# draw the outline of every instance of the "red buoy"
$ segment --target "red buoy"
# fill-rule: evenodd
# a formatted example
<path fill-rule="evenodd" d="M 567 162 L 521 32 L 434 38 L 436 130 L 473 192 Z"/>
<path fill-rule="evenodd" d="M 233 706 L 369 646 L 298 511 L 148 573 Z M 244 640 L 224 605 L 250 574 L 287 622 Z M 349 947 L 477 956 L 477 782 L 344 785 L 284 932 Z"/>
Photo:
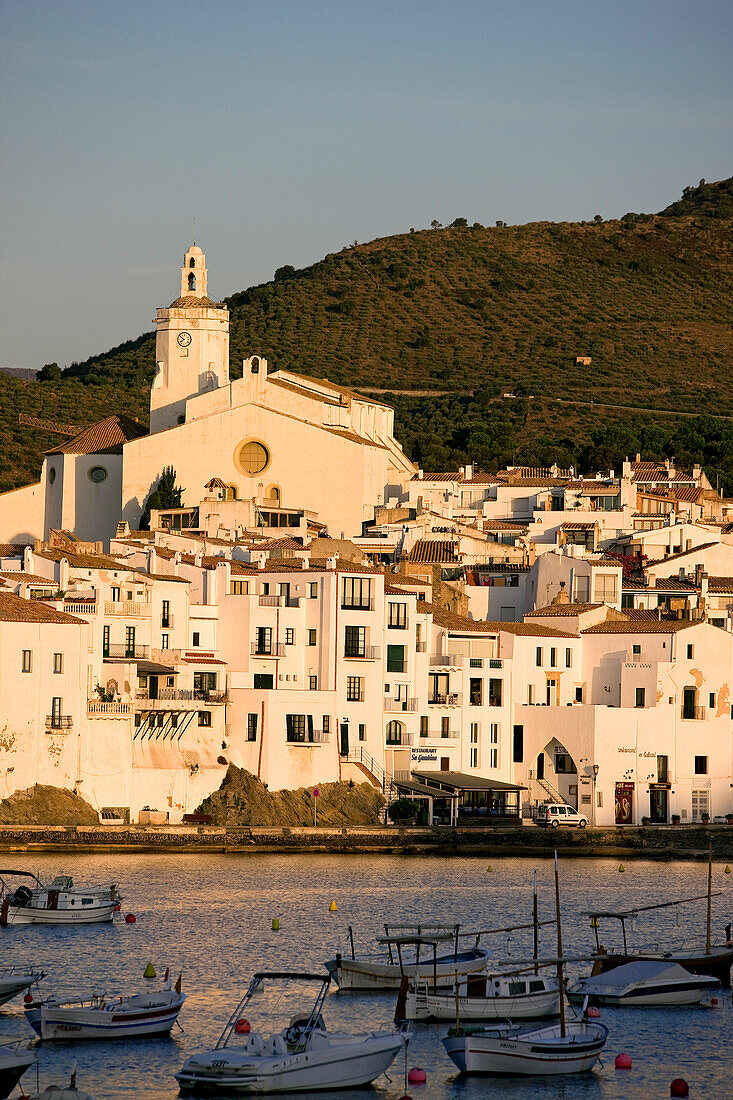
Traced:
<path fill-rule="evenodd" d="M 121 911 L 121 906 L 118 902 L 117 904 L 115 904 L 113 908 L 113 912 L 117 913 Z"/>
<path fill-rule="evenodd" d="M 136 924 L 136 916 L 132 913 L 128 913 L 125 917 L 125 923 L 130 924 Z"/>
<path fill-rule="evenodd" d="M 672 1081 L 670 1087 L 670 1097 L 688 1097 L 689 1093 L 689 1087 L 687 1081 L 681 1078 L 677 1078 Z"/>
<path fill-rule="evenodd" d="M 407 1076 L 408 1082 L 412 1084 L 424 1084 L 426 1081 L 426 1072 L 423 1068 L 415 1067 L 410 1069 Z"/>
<path fill-rule="evenodd" d="M 26 993 L 23 998 L 24 1003 L 28 1004 L 32 1004 L 33 1002 L 33 997 L 30 993 Z"/>
<path fill-rule="evenodd" d="M 589 1007 L 586 1014 L 588 1018 L 600 1018 L 601 1012 L 599 1008 L 595 1007 Z"/>
<path fill-rule="evenodd" d="M 620 1069 L 630 1069 L 632 1066 L 632 1060 L 630 1055 L 626 1053 L 621 1053 L 615 1057 L 615 1068 Z"/>
<path fill-rule="evenodd" d="M 711 1000 L 710 1004 L 713 1006 L 718 1006 L 719 1002 L 718 998 L 714 997 Z"/>
<path fill-rule="evenodd" d="M 234 1028 L 235 1033 L 242 1035 L 243 1034 L 249 1034 L 251 1030 L 251 1026 L 249 1021 L 243 1018 L 241 1018 L 236 1021 Z"/>

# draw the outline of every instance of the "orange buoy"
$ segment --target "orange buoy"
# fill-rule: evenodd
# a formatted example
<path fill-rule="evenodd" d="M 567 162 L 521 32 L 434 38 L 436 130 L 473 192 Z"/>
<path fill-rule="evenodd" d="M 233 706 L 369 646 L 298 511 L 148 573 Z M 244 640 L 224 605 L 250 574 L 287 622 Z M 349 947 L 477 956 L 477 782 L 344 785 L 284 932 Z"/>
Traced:
<path fill-rule="evenodd" d="M 600 1018 L 602 1012 L 596 1007 L 589 1007 L 586 1014 L 588 1018 Z"/>
<path fill-rule="evenodd" d="M 128 913 L 125 917 L 125 923 L 130 924 L 136 924 L 136 916 L 132 913 Z"/>
<path fill-rule="evenodd" d="M 234 1028 L 236 1034 L 249 1034 L 251 1030 L 251 1026 L 249 1021 L 243 1018 L 241 1018 L 236 1021 Z"/>
<path fill-rule="evenodd" d="M 681 1078 L 677 1078 L 672 1081 L 670 1087 L 670 1097 L 688 1097 L 689 1093 L 689 1087 L 687 1081 Z"/>
<path fill-rule="evenodd" d="M 632 1060 L 630 1055 L 626 1053 L 621 1053 L 615 1057 L 615 1068 L 620 1069 L 630 1069 L 632 1066 Z"/>
<path fill-rule="evenodd" d="M 426 1081 L 426 1072 L 423 1068 L 415 1067 L 410 1069 L 407 1076 L 408 1082 L 412 1084 L 424 1084 Z"/>

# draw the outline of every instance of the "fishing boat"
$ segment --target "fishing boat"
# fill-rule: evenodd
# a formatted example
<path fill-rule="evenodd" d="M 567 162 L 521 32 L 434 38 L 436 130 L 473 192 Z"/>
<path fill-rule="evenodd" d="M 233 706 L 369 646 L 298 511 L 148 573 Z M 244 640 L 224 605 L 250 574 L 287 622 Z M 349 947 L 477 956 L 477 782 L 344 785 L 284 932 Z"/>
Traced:
<path fill-rule="evenodd" d="M 16 966 L 12 967 L 0 968 L 0 1005 L 5 1004 L 18 994 L 24 990 L 29 990 L 31 986 L 38 983 L 45 975 L 45 971 Z"/>
<path fill-rule="evenodd" d="M 123 997 L 114 995 L 94 996 L 84 999 L 58 1001 L 53 996 L 25 1003 L 25 1014 L 29 1024 L 42 1040 L 62 1041 L 159 1038 L 170 1033 L 184 1003 L 185 995 L 181 992 L 180 977 L 174 988 L 166 981 L 162 989 Z"/>
<path fill-rule="evenodd" d="M 182 1094 L 250 1094 L 315 1091 L 367 1086 L 388 1069 L 410 1038 L 408 1031 L 391 1027 L 363 1034 L 350 1034 L 327 1031 L 321 1012 L 331 981 L 330 976 L 290 972 L 258 972 L 254 976 L 245 995 L 232 1013 L 214 1049 L 191 1056 L 175 1076 Z M 266 983 L 302 983 L 318 983 L 319 989 L 312 1008 L 292 1016 L 282 1030 L 266 1037 L 253 1029 L 245 1016 L 255 995 L 261 992 Z"/>
<path fill-rule="evenodd" d="M 27 1042 L 18 1041 L 10 1044 L 4 1043 L 0 1044 L 0 1100 L 5 1100 L 18 1083 L 27 1069 L 37 1061 L 36 1055 Z"/>
<path fill-rule="evenodd" d="M 450 988 L 458 972 L 480 972 L 486 969 L 489 952 L 478 944 L 482 933 L 460 933 L 460 925 L 385 925 L 385 936 L 376 938 L 380 951 L 369 953 L 357 953 L 354 944 L 353 927 L 349 925 L 350 955 L 338 954 L 324 964 L 341 992 L 380 992 L 399 989 L 403 978 L 431 978 L 435 987 Z M 459 945 L 460 938 L 467 936 L 474 939 L 474 945 L 464 950 Z"/>
<path fill-rule="evenodd" d="M 449 1056 L 462 1072 L 468 1074 L 516 1075 L 555 1075 L 590 1071 L 599 1059 L 608 1036 L 608 1029 L 602 1024 L 581 1020 L 567 1022 L 563 1027 L 558 1023 L 538 1029 L 524 1029 L 519 1025 L 495 1025 L 481 1028 L 451 1029 L 443 1044 Z"/>
<path fill-rule="evenodd" d="M 721 988 L 719 980 L 710 976 L 692 974 L 675 962 L 638 960 L 614 968 L 606 972 L 579 979 L 568 990 L 568 998 L 572 1001 L 583 1001 L 587 996 L 592 1004 L 634 1006 L 689 1005 L 699 1003 L 708 994 Z"/>
<path fill-rule="evenodd" d="M 433 991 L 430 981 L 418 980 L 410 983 L 404 994 L 404 1006 L 398 1003 L 397 1016 L 411 1021 L 452 1020 L 458 1015 L 461 1019 L 470 1021 L 530 1019 L 553 1015 L 559 1012 L 559 986 L 555 978 L 523 972 L 470 976 L 458 981 L 451 991 L 445 993 Z"/>
<path fill-rule="evenodd" d="M 589 1021 L 584 1014 L 582 1019 L 566 1021 L 563 985 L 563 957 L 558 862 L 555 851 L 555 886 L 557 941 L 557 980 L 559 992 L 559 1023 L 535 1029 L 510 1024 L 498 1024 L 477 1028 L 462 1028 L 459 1021 L 443 1040 L 446 1052 L 464 1074 L 520 1075 L 557 1075 L 590 1071 L 599 1059 L 608 1036 L 608 1030 L 604 1025 Z"/>
<path fill-rule="evenodd" d="M 655 961 L 678 964 L 691 974 L 711 976 L 718 979 L 723 988 L 730 988 L 733 959 L 733 941 L 730 924 L 726 929 L 725 943 L 716 945 L 711 942 L 711 902 L 713 896 L 720 896 L 720 891 L 712 892 L 712 849 L 709 845 L 708 862 L 707 893 L 671 901 L 639 906 L 629 910 L 585 911 L 583 915 L 588 916 L 595 933 L 597 960 L 595 971 L 601 974 L 635 961 Z M 657 943 L 631 948 L 628 942 L 628 930 L 635 928 L 637 917 L 641 914 L 682 906 L 701 900 L 707 900 L 707 915 L 704 946 L 700 939 L 677 946 L 670 946 Z M 599 925 L 600 920 L 619 921 L 624 948 L 608 948 L 600 942 Z M 682 911 L 678 909 L 678 920 Z"/>
<path fill-rule="evenodd" d="M 74 886 L 71 876 L 58 876 L 47 886 L 35 875 L 30 872 L 11 869 L 0 871 L 0 926 L 34 924 L 82 924 L 110 922 L 122 899 L 115 885 L 79 888 Z M 17 877 L 32 880 L 33 885 L 23 884 L 14 887 L 8 880 Z"/>

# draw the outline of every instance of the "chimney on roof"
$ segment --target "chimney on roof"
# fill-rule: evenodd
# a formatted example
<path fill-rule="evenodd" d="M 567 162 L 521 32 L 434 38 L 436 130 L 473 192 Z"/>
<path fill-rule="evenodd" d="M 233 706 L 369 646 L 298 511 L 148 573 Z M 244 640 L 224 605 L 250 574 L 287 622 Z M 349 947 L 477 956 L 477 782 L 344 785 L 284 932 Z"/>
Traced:
<path fill-rule="evenodd" d="M 152 574 L 157 572 L 157 553 L 154 546 L 147 551 L 147 571 Z"/>
<path fill-rule="evenodd" d="M 678 575 L 680 580 L 685 580 L 686 578 L 685 568 L 684 566 L 680 566 L 678 571 Z"/>
<path fill-rule="evenodd" d="M 637 452 L 636 454 L 635 461 L 636 463 L 640 463 L 641 461 L 641 457 L 640 453 Z"/>
<path fill-rule="evenodd" d="M 23 553 L 23 570 L 32 574 L 35 570 L 33 552 L 30 546 L 25 546 Z"/>
<path fill-rule="evenodd" d="M 472 463 L 470 463 L 465 466 L 465 480 L 471 480 L 473 476 L 474 468 Z"/>
<path fill-rule="evenodd" d="M 326 569 L 332 571 L 336 569 L 337 560 L 337 556 L 331 556 L 326 558 Z"/>
<path fill-rule="evenodd" d="M 565 582 L 561 580 L 559 591 L 551 602 L 551 606 L 566 605 L 570 603 L 570 599 L 565 586 Z"/>
<path fill-rule="evenodd" d="M 423 480 L 424 476 L 424 472 L 423 469 L 418 469 L 418 471 L 417 476 L 418 480 Z"/>
<path fill-rule="evenodd" d="M 203 560 L 204 554 L 204 550 L 201 546 L 196 552 L 194 556 L 194 563 L 197 567 L 201 567 Z"/>
<path fill-rule="evenodd" d="M 59 562 L 59 572 L 58 585 L 59 589 L 65 592 L 68 590 L 69 584 L 69 562 L 67 558 L 62 557 Z"/>
<path fill-rule="evenodd" d="M 305 570 L 309 569 L 309 560 L 307 557 L 303 557 L 302 559 L 301 557 L 301 567 L 304 571 Z"/>

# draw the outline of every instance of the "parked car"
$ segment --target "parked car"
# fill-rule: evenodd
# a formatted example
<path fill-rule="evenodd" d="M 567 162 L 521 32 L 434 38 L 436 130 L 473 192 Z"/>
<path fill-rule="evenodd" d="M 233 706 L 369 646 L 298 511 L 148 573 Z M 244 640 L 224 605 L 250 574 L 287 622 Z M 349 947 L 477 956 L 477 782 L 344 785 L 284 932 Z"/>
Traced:
<path fill-rule="evenodd" d="M 545 827 L 574 826 L 582 828 L 587 826 L 589 820 L 587 816 L 581 813 L 569 805 L 561 803 L 547 803 L 539 806 L 537 814 L 537 824 Z"/>

